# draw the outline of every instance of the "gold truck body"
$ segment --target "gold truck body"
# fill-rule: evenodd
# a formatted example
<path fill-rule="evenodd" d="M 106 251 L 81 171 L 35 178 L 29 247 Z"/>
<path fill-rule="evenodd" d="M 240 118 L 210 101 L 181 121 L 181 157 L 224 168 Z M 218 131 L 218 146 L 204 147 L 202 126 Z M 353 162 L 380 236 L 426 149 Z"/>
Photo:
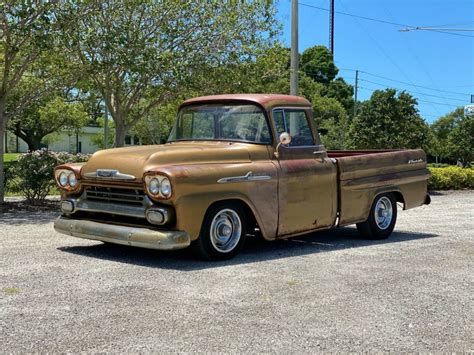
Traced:
<path fill-rule="evenodd" d="M 380 194 L 391 193 L 406 210 L 429 202 L 427 191 L 428 172 L 425 153 L 421 150 L 361 151 L 326 151 L 321 143 L 313 118 L 310 102 L 302 98 L 284 95 L 242 94 L 204 97 L 188 100 L 181 105 L 180 110 L 198 105 L 254 105 L 264 112 L 271 135 L 271 141 L 265 144 L 239 141 L 217 140 L 194 140 L 172 141 L 162 145 L 140 146 L 103 150 L 95 153 L 87 163 L 59 166 L 56 171 L 73 170 L 79 181 L 74 188 L 62 189 L 63 214 L 55 223 L 56 230 L 65 234 L 108 242 L 158 249 L 175 249 L 187 247 L 200 236 L 207 211 L 214 204 L 227 201 L 241 205 L 249 219 L 256 224 L 266 240 L 290 237 L 313 231 L 363 222 L 367 220 L 374 200 Z M 279 144 L 279 133 L 275 123 L 276 116 L 284 109 L 305 115 L 314 140 L 313 144 L 292 147 Z M 155 174 L 169 178 L 173 194 L 168 198 L 157 198 L 149 194 L 145 184 L 145 176 Z M 159 226 L 149 223 L 146 212 L 158 209 L 166 214 L 166 224 Z"/>

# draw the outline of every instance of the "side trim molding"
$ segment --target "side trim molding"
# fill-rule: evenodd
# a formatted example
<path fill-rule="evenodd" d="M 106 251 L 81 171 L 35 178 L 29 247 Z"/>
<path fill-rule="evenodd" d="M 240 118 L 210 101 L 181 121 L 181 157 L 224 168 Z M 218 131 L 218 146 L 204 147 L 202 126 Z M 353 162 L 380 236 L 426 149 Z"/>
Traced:
<path fill-rule="evenodd" d="M 271 176 L 265 175 L 254 175 L 252 171 L 249 171 L 246 175 L 242 176 L 238 176 L 224 177 L 218 180 L 217 182 L 220 183 L 230 183 L 235 182 L 252 181 L 267 180 L 271 179 Z"/>

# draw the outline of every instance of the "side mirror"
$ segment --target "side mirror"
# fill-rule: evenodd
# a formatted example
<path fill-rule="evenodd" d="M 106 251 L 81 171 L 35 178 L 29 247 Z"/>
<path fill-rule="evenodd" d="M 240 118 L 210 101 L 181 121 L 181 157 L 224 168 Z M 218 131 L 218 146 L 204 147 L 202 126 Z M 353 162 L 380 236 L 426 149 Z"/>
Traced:
<path fill-rule="evenodd" d="M 290 144 L 292 139 L 291 138 L 290 134 L 286 132 L 284 132 L 280 134 L 279 139 L 280 140 L 279 143 L 281 145 L 286 145 Z"/>
<path fill-rule="evenodd" d="M 279 142 L 276 148 L 276 150 L 274 154 L 276 158 L 279 158 L 279 150 L 281 146 L 282 145 L 286 145 L 290 144 L 292 139 L 291 138 L 290 134 L 286 132 L 284 132 L 280 134 L 279 138 Z"/>

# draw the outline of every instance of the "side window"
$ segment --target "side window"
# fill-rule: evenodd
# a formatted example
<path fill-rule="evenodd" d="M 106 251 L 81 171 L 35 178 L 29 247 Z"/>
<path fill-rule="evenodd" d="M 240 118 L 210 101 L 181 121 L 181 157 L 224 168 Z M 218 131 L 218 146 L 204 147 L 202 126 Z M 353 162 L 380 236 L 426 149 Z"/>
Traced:
<path fill-rule="evenodd" d="M 314 145 L 314 141 L 310 127 L 304 110 L 294 109 L 285 109 L 283 110 L 275 110 L 273 113 L 275 123 L 278 135 L 284 132 L 288 132 L 292 138 L 290 145 L 291 147 L 304 146 L 310 146 Z"/>

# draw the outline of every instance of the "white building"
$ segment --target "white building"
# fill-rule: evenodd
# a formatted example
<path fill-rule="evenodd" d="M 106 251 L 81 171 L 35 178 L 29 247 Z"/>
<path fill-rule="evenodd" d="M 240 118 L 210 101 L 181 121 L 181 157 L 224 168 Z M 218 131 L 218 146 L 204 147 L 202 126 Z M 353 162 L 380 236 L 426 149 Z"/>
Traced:
<path fill-rule="evenodd" d="M 103 128 L 99 127 L 85 126 L 79 134 L 72 133 L 64 131 L 58 133 L 58 138 L 54 140 L 54 142 L 46 146 L 50 151 L 63 152 L 92 154 L 101 148 L 93 144 L 92 138 L 97 135 L 103 132 Z M 20 138 L 10 132 L 7 132 L 6 137 L 5 151 L 11 153 L 18 152 L 23 153 L 28 151 L 28 145 Z M 125 146 L 136 145 L 140 144 L 138 137 L 126 136 L 125 141 Z"/>

